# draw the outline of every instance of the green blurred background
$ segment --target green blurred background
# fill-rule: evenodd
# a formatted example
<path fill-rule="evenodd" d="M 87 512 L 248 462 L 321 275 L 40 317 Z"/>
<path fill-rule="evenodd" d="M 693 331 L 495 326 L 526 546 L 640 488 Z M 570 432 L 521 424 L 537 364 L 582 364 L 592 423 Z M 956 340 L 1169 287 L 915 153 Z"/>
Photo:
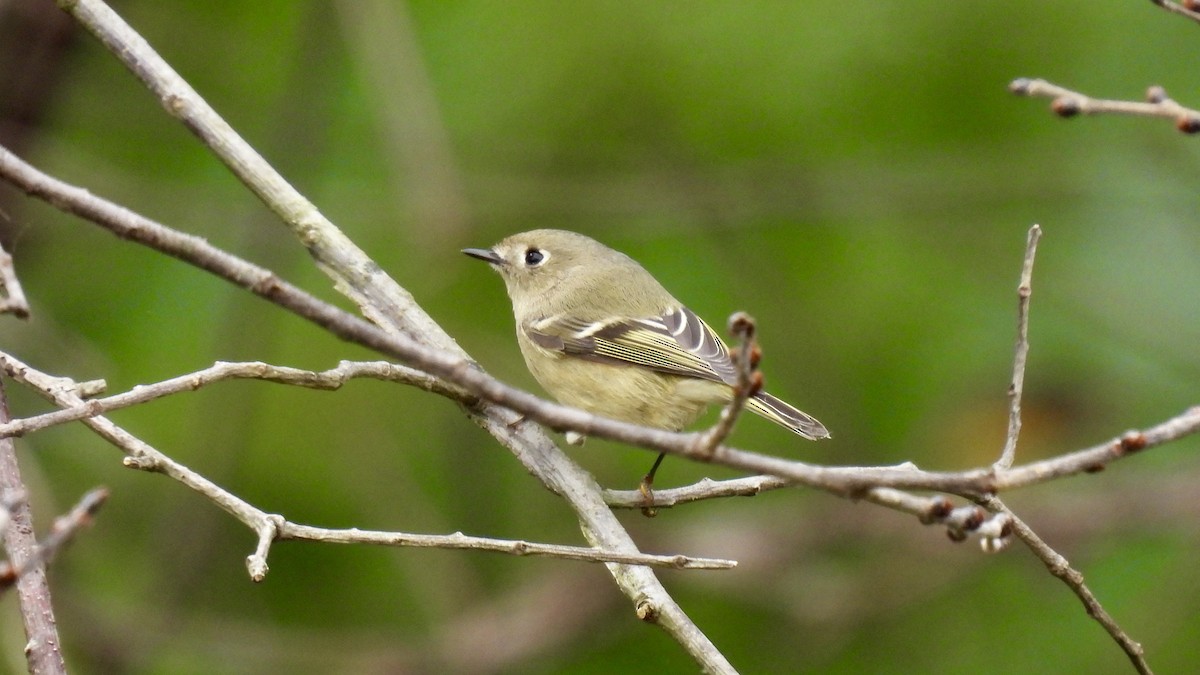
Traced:
<path fill-rule="evenodd" d="M 1035 278 L 1021 462 L 1093 444 L 1200 404 L 1200 244 L 1195 195 L 1196 142 L 1159 119 L 1055 119 L 1045 105 L 1006 93 L 1011 78 L 1036 75 L 1100 96 L 1136 99 L 1152 83 L 1196 106 L 1198 27 L 1141 2 L 1088 3 L 482 2 L 141 2 L 114 5 L 219 112 L 396 279 L 492 374 L 537 392 L 517 349 L 500 279 L 456 251 L 539 226 L 580 230 L 632 255 L 714 326 L 739 308 L 758 318 L 770 388 L 827 423 L 834 440 L 810 445 L 756 418 L 738 426 L 735 445 L 813 461 L 965 469 L 991 462 L 1002 446 L 1014 328 L 1015 287 L 1028 226 L 1045 227 Z M 96 522 L 50 571 L 67 661 L 79 672 L 409 672 L 524 673 L 693 672 L 696 666 L 664 633 L 640 623 L 602 566 L 459 552 L 277 544 L 265 583 L 252 585 L 242 564 L 255 539 L 220 510 L 170 480 L 121 468 L 119 453 L 77 424 L 20 440 L 21 459 L 41 529 L 92 485 L 107 484 L 113 496 Z M 908 517 L 801 489 L 666 510 L 656 519 L 620 514 L 644 550 L 738 558 L 735 572 L 662 572 L 667 588 L 742 672 L 1128 672 L 1128 661 L 1067 590 L 1021 547 L 990 557 Z M 580 544 L 574 516 L 448 401 L 397 386 L 357 381 L 336 394 L 237 381 L 112 415 L 117 423 L 260 507 L 315 525 L 469 534 Z M 190 267 L 115 238 L 0 185 L 0 217 L 35 314 L 30 322 L 0 321 L 2 348 L 53 374 L 107 379 L 112 393 L 230 359 L 321 369 L 370 355 Z M 347 308 L 289 233 L 90 36 L 74 32 L 49 0 L 0 1 L 0 107 L 6 144 L 46 171 L 253 260 Z M 1094 592 L 1163 673 L 1193 669 L 1200 637 L 1199 441 L 1192 437 L 1104 471 L 1010 494 L 1009 503 L 1085 574 Z M 607 486 L 632 488 L 652 458 L 646 451 L 595 441 L 569 452 Z M 5 670 L 24 671 L 20 619 L 11 592 L 0 615 Z M 673 459 L 663 467 L 662 486 L 737 474 Z M 31 394 L 9 387 L 18 416 L 48 409 Z"/>

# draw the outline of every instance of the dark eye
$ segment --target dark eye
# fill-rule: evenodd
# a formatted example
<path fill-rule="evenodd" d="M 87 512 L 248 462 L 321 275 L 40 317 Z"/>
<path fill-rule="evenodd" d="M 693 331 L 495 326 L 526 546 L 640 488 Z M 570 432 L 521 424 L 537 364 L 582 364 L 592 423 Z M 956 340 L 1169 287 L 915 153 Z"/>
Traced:
<path fill-rule="evenodd" d="M 526 251 L 524 259 L 526 266 L 536 266 L 541 264 L 545 260 L 546 256 L 540 249 L 532 248 Z"/>

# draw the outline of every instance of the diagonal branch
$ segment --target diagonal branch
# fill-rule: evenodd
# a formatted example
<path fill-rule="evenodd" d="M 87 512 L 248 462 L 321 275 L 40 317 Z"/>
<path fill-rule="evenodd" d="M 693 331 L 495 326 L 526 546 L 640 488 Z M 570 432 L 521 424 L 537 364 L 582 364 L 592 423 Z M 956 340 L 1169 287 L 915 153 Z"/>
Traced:
<path fill-rule="evenodd" d="M 1020 519 L 998 497 L 991 496 L 978 499 L 979 504 L 994 512 L 1006 515 L 1010 520 L 1014 534 L 1043 562 L 1050 573 L 1064 582 L 1079 598 L 1089 615 L 1101 625 L 1126 653 L 1136 670 L 1144 675 L 1151 673 L 1141 645 L 1130 638 L 1101 605 L 1098 600 L 1086 585 L 1082 574 L 1070 566 L 1069 561 L 1043 541 L 1036 532 Z"/>

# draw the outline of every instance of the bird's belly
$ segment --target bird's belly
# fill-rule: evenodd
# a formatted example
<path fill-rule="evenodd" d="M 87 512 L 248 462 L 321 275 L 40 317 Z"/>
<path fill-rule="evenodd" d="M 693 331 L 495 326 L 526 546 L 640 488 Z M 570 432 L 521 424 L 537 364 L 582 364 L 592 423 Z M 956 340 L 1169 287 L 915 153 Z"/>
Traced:
<path fill-rule="evenodd" d="M 537 364 L 527 361 L 530 371 L 542 386 L 561 403 L 618 420 L 676 431 L 684 428 L 696 420 L 709 404 L 727 397 L 727 387 L 706 381 L 662 374 L 639 367 L 608 364 L 561 356 L 552 360 L 542 360 Z"/>

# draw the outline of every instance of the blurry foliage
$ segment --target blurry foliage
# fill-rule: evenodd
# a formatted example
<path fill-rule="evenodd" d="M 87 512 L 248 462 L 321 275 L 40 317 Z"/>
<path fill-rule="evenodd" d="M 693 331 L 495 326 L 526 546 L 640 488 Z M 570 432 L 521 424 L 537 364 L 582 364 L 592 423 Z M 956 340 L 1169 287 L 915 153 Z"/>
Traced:
<path fill-rule="evenodd" d="M 468 229 L 440 231 L 414 218 L 415 177 L 389 154 L 379 100 L 357 46 L 371 37 L 343 17 L 348 2 L 118 2 L 117 9 L 236 127 L 405 287 L 490 372 L 533 389 L 520 360 L 501 282 L 457 250 L 546 225 L 582 231 L 632 255 L 714 325 L 739 308 L 759 318 L 770 388 L 824 420 L 835 439 L 805 445 L 753 418 L 735 432 L 736 445 L 819 461 L 856 464 L 914 461 L 926 468 L 960 469 L 989 462 L 1002 447 L 1017 275 L 1026 228 L 1037 221 L 1046 229 L 1036 271 L 1022 457 L 1025 461 L 1096 442 L 1197 404 L 1200 260 L 1194 197 L 1196 141 L 1150 119 L 1054 119 L 1041 103 L 1009 97 L 1004 85 L 1015 76 L 1043 76 L 1100 96 L 1134 98 L 1155 82 L 1194 106 L 1196 27 L 1140 2 L 1108 2 L 1103 11 L 1037 2 L 1000 3 L 414 2 L 386 10 L 408 18 L 446 136 Z M 108 508 L 51 573 L 68 660 L 83 672 L 379 672 L 469 669 L 440 655 L 544 639 L 500 672 L 691 672 L 694 666 L 668 638 L 639 623 L 602 568 L 476 554 L 279 544 L 266 582 L 251 586 L 242 567 L 254 538 L 212 506 L 164 479 L 121 469 L 119 453 L 76 426 L 36 434 L 20 443 L 38 515 L 48 518 L 96 483 L 113 489 Z M 1124 672 L 1126 660 L 1061 585 L 1020 548 L 989 558 L 895 514 L 796 491 L 669 510 L 653 521 L 622 515 L 646 550 L 735 556 L 738 571 L 663 574 L 685 609 L 744 672 Z M 573 516 L 447 401 L 397 387 L 357 382 L 334 394 L 235 382 L 112 415 L 118 423 L 257 505 L 309 523 L 579 542 Z M 80 379 L 106 377 L 113 393 L 222 360 L 253 359 L 318 369 L 367 355 L 187 266 L 122 242 L 2 187 L 0 198 L 35 319 L 0 322 L 2 344 L 40 368 Z M 47 171 L 250 258 L 346 307 L 283 228 L 88 35 L 77 36 L 27 156 Z M 1114 508 L 1111 521 L 1052 543 L 1084 570 L 1101 600 L 1165 673 L 1188 668 L 1200 633 L 1195 521 L 1141 519 Z M 1077 491 L 1118 505 L 1155 501 L 1158 481 L 1200 469 L 1193 438 L 1091 476 L 1033 489 L 1035 529 Z M 595 441 L 571 453 L 608 485 L 631 488 L 651 461 L 649 453 Z M 544 582 L 568 577 L 583 591 L 555 596 L 557 621 L 526 625 L 498 610 Z M 672 459 L 663 470 L 664 485 L 733 473 Z M 5 612 L 8 667 L 21 671 L 19 620 Z M 18 392 L 17 414 L 45 409 Z"/>

